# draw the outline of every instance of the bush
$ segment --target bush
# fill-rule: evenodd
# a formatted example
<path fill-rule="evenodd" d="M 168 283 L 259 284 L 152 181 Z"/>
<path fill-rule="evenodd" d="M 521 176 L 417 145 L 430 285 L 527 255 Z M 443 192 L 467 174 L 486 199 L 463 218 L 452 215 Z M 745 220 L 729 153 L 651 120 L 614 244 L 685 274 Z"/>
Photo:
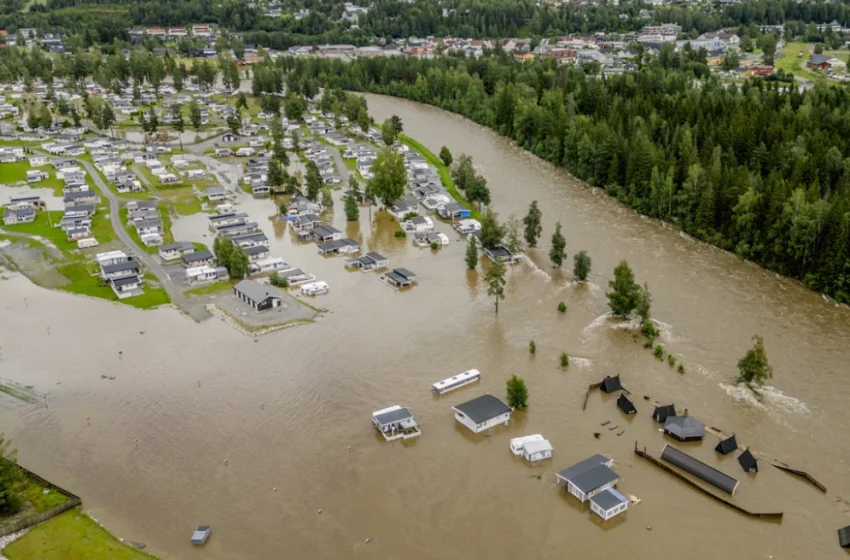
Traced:
<path fill-rule="evenodd" d="M 536 353 L 536 345 L 533 339 L 529 343 L 529 351 L 532 355 Z"/>
<path fill-rule="evenodd" d="M 677 370 L 679 374 L 683 374 L 685 373 L 685 369 L 683 365 L 683 364 L 680 363 L 678 366 Z"/>
<path fill-rule="evenodd" d="M 567 353 L 566 352 L 562 352 L 560 356 L 560 363 L 561 367 L 567 367 L 569 363 L 569 357 Z"/>
<path fill-rule="evenodd" d="M 269 277 L 269 283 L 273 286 L 280 288 L 289 288 L 289 283 L 287 279 L 281 276 L 274 270 Z"/>
<path fill-rule="evenodd" d="M 432 250 L 436 250 L 438 249 L 440 245 L 438 242 L 434 241 L 432 243 L 431 241 L 430 247 Z"/>
<path fill-rule="evenodd" d="M 559 303 L 557 308 L 559 312 L 564 313 L 567 311 L 567 307 L 564 301 L 559 302 Z"/>
<path fill-rule="evenodd" d="M 676 358 L 671 354 L 668 354 L 667 358 L 668 362 L 668 364 L 672 367 L 674 366 L 676 362 Z"/>
<path fill-rule="evenodd" d="M 405 238 L 406 236 L 406 232 L 403 230 L 396 230 L 394 233 L 394 237 L 397 238 Z"/>
<path fill-rule="evenodd" d="M 657 345 L 654 349 L 654 355 L 657 359 L 662 360 L 663 360 L 664 351 L 661 345 Z"/>

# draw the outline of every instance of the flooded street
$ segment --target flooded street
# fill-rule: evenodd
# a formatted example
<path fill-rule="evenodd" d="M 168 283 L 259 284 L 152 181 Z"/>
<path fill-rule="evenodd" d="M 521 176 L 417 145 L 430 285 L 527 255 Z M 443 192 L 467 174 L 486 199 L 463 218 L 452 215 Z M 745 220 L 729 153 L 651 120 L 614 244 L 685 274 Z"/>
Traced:
<path fill-rule="evenodd" d="M 374 274 L 345 271 L 342 258 L 324 258 L 273 219 L 274 202 L 242 196 L 238 209 L 258 222 L 271 241 L 271 253 L 331 284 L 331 293 L 314 302 L 331 310 L 318 322 L 252 339 L 213 319 L 197 324 L 170 308 L 147 312 L 34 287 L 19 274 L 0 282 L 0 375 L 49 393 L 46 409 L 2 398 L 0 424 L 18 449 L 21 464 L 82 497 L 87 510 L 121 538 L 147 543 L 149 551 L 168 559 L 353 558 L 602 558 L 627 553 L 638 560 L 663 556 L 699 560 L 735 553 L 739 558 L 847 558 L 836 542 L 836 529 L 850 520 L 850 489 L 850 444 L 843 432 L 850 421 L 846 382 L 850 312 L 806 289 L 639 216 L 468 121 L 433 108 L 388 98 L 368 96 L 370 112 L 379 122 L 395 113 L 403 119 L 404 132 L 436 152 L 445 143 L 455 155 L 469 153 L 487 179 L 499 216 L 524 215 L 531 199 L 538 199 L 544 218 L 543 243 L 509 273 L 507 295 L 496 318 L 478 274 L 465 271 L 464 245 L 445 223 L 437 225 L 453 242 L 436 253 L 395 237 L 389 216 L 362 208 L 360 225 L 347 225 L 338 192 L 333 225 L 420 276 L 419 285 L 407 292 L 393 292 Z M 814 475 L 830 490 L 826 494 L 762 462 L 759 474 L 743 474 L 733 455 L 720 458 L 713 450 L 717 438 L 678 446 L 742 481 L 732 501 L 754 511 L 785 511 L 782 524 L 745 518 L 702 495 L 633 455 L 635 441 L 658 457 L 664 444 L 643 395 L 684 408 L 704 423 L 737 433 L 738 441 Z M 607 317 L 606 284 L 620 259 L 628 259 L 639 282 L 649 282 L 664 344 L 688 369 L 684 376 L 654 358 L 627 324 Z M 606 525 L 554 485 L 554 473 L 595 453 L 610 455 L 622 480 L 617 489 L 643 501 Z M 450 407 L 488 391 L 503 397 L 505 381 L 513 372 L 527 379 L 530 409 L 488 437 L 474 436 L 455 422 Z M 760 401 L 730 382 L 755 333 L 762 335 L 776 375 Z M 410 443 L 385 443 L 370 424 L 370 412 L 396 404 L 412 408 L 424 434 Z M 585 248 L 593 259 L 592 283 L 576 287 L 569 271 L 550 270 L 547 242 L 560 219 L 570 255 Z M 541 432 L 554 446 L 554 460 L 532 468 L 508 452 L 509 438 Z M 586 386 L 619 373 L 639 412 L 627 419 L 615 407 L 616 395 L 593 394 L 582 412 Z M 472 367 L 482 370 L 482 382 L 435 399 L 429 384 Z M 174 238 L 212 244 L 204 215 L 175 220 Z M 213 536 L 203 549 L 190 548 L 189 535 L 200 524 L 213 525 Z M 606 420 L 626 431 L 621 437 L 599 425 Z M 567 370 L 557 364 L 561 351 L 572 356 Z M 538 353 L 530 357 L 527 342 L 534 339 Z M 555 311 L 563 299 L 569 312 Z"/>

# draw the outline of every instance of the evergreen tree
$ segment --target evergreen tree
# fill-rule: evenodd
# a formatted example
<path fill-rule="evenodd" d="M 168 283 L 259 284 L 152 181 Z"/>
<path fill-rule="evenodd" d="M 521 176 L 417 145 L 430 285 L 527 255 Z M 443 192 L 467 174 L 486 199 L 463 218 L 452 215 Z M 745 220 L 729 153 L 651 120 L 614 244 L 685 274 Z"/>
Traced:
<path fill-rule="evenodd" d="M 465 256 L 465 261 L 468 269 L 473 270 L 477 267 L 479 259 L 477 245 L 474 236 L 470 236 L 468 240 Z"/>
<path fill-rule="evenodd" d="M 386 119 L 382 126 L 382 139 L 385 145 L 389 147 L 395 143 L 396 139 L 397 133 L 394 127 L 391 119 Z"/>
<path fill-rule="evenodd" d="M 190 121 L 195 131 L 200 131 L 202 124 L 202 115 L 200 107 L 196 101 L 193 99 L 188 103 Z"/>
<path fill-rule="evenodd" d="M 453 157 L 450 151 L 446 146 L 442 146 L 439 155 L 440 159 L 446 167 L 450 167 L 453 161 Z"/>
<path fill-rule="evenodd" d="M 591 270 L 592 260 L 584 249 L 574 255 L 574 266 L 573 273 L 575 278 L 580 281 L 586 281 Z"/>
<path fill-rule="evenodd" d="M 110 130 L 111 136 L 114 141 L 114 133 L 112 128 L 115 121 L 115 115 L 113 109 L 109 103 L 104 103 L 101 115 L 101 123 L 103 128 Z"/>
<path fill-rule="evenodd" d="M 514 374 L 506 383 L 507 400 L 507 404 L 514 409 L 519 410 L 523 410 L 527 408 L 528 390 L 525 381 Z"/>
<path fill-rule="evenodd" d="M 524 230 L 524 237 L 529 246 L 536 247 L 537 242 L 542 232 L 542 213 L 538 207 L 538 203 L 535 199 L 531 204 L 527 215 L 523 218 Z"/>
<path fill-rule="evenodd" d="M 231 279 L 240 280 L 247 276 L 249 269 L 249 259 L 247 254 L 241 246 L 237 245 L 236 244 L 230 257 L 230 263 L 229 274 Z"/>
<path fill-rule="evenodd" d="M 625 317 L 634 311 L 637 306 L 640 295 L 640 288 L 635 282 L 633 272 L 626 261 L 621 261 L 614 271 L 614 280 L 608 282 L 612 291 L 605 294 L 609 301 L 609 305 L 614 315 Z"/>
<path fill-rule="evenodd" d="M 359 221 L 359 208 L 353 194 L 348 194 L 345 198 L 345 203 L 344 207 L 347 221 L 352 222 Z"/>
<path fill-rule="evenodd" d="M 499 224 L 497 215 L 493 212 L 489 210 L 482 215 L 481 222 L 481 228 L 480 241 L 483 248 L 491 248 L 501 244 L 505 233 L 505 228 Z"/>
<path fill-rule="evenodd" d="M 560 268 L 566 258 L 566 240 L 561 231 L 561 223 L 557 221 L 555 232 L 553 233 L 549 255 L 550 260 L 555 268 Z"/>
<path fill-rule="evenodd" d="M 323 187 L 323 182 L 318 168 L 313 161 L 308 161 L 306 165 L 307 172 L 306 175 L 307 198 L 313 201 L 317 201 Z"/>
<path fill-rule="evenodd" d="M 320 191 L 322 192 L 321 199 L 321 203 L 324 208 L 328 210 L 333 210 L 334 201 L 330 189 L 325 187 Z"/>
<path fill-rule="evenodd" d="M 185 123 L 182 111 L 182 105 L 178 103 L 171 106 L 171 111 L 173 119 L 173 126 L 178 135 L 181 150 L 183 149 L 182 138 L 182 134 L 185 129 Z"/>
<path fill-rule="evenodd" d="M 485 277 L 485 281 L 488 286 L 488 295 L 495 298 L 495 313 L 498 314 L 499 302 L 505 298 L 504 292 L 506 283 L 505 274 L 506 276 L 506 266 L 499 260 L 493 262 Z"/>

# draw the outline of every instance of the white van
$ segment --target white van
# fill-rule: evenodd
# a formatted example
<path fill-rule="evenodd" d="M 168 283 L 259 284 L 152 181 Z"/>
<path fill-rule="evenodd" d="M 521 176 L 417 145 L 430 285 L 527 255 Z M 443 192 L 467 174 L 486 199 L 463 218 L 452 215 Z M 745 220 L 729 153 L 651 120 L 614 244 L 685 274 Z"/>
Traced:
<path fill-rule="evenodd" d="M 87 238 L 78 240 L 77 243 L 78 248 L 82 249 L 83 248 L 88 248 L 95 247 L 99 245 L 99 243 L 96 239 L 92 237 L 93 238 Z"/>
<path fill-rule="evenodd" d="M 323 281 L 319 281 L 317 282 L 310 283 L 302 286 L 301 289 L 302 294 L 309 296 L 314 296 L 323 294 L 327 294 L 329 291 L 329 287 L 327 283 Z"/>

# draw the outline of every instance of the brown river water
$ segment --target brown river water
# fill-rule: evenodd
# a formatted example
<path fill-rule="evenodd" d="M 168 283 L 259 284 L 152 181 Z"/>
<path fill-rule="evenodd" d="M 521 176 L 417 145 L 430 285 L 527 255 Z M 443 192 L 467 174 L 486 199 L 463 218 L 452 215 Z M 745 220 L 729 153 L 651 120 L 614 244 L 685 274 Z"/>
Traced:
<path fill-rule="evenodd" d="M 3 398 L 0 423 L 18 449 L 20 463 L 80 495 L 88 511 L 115 533 L 164 558 L 249 559 L 377 558 L 605 558 L 625 554 L 640 560 L 658 557 L 776 559 L 847 558 L 837 545 L 836 528 L 850 523 L 850 453 L 847 369 L 850 312 L 798 285 L 637 215 L 468 121 L 442 111 L 400 100 L 369 96 L 370 109 L 378 121 L 398 113 L 407 133 L 436 152 L 442 146 L 472 155 L 488 180 L 499 215 L 524 214 L 531 199 L 538 199 L 544 215 L 544 241 L 561 220 L 570 254 L 585 248 L 593 259 L 592 283 L 578 286 L 548 265 L 546 243 L 509 272 L 507 296 L 497 317 L 475 273 L 465 272 L 463 243 L 453 243 L 436 254 L 395 238 L 385 215 L 371 228 L 364 208 L 359 228 L 369 248 L 387 253 L 393 266 L 406 266 L 421 275 L 420 285 L 405 293 L 391 291 L 375 275 L 345 272 L 340 259 L 324 259 L 265 216 L 272 214 L 271 202 L 245 200 L 242 206 L 273 239 L 273 253 L 331 283 L 331 294 L 317 302 L 332 310 L 319 322 L 252 339 L 213 319 L 197 325 L 170 308 L 147 312 L 36 288 L 20 275 L 0 283 L 0 375 L 49 393 L 46 409 Z M 738 441 L 811 473 L 829 488 L 826 494 L 762 462 L 760 474 L 745 475 L 733 457 L 716 457 L 713 435 L 685 449 L 742 481 L 733 501 L 755 511 L 785 511 L 781 524 L 746 518 L 707 498 L 632 454 L 636 442 L 657 456 L 664 444 L 644 395 L 685 408 L 704 422 L 738 434 Z M 628 259 L 639 281 L 649 282 L 664 346 L 686 365 L 685 376 L 653 358 L 625 323 L 606 317 L 605 285 L 619 259 Z M 613 456 L 621 490 L 643 501 L 606 525 L 554 486 L 554 472 L 598 452 Z M 530 409 L 488 437 L 474 436 L 456 425 L 450 407 L 487 391 L 503 396 L 505 381 L 514 372 L 528 380 Z M 760 401 L 731 384 L 737 362 L 755 333 L 762 334 L 776 375 Z M 370 426 L 370 412 L 397 403 L 414 409 L 424 434 L 410 443 L 385 443 Z M 615 397 L 593 394 L 582 412 L 585 388 L 608 374 L 621 374 L 639 412 L 627 419 L 615 408 Z M 530 467 L 509 453 L 509 438 L 540 432 L 554 444 L 555 460 Z M 429 384 L 474 366 L 483 372 L 482 382 L 435 399 Z M 177 236 L 203 241 L 204 220 L 197 216 L 176 221 Z M 190 531 L 200 523 L 214 526 L 210 542 L 200 550 L 189 546 Z M 622 436 L 599 426 L 606 419 L 626 430 Z M 567 370 L 557 364 L 562 350 L 572 357 Z M 333 223 L 346 227 L 340 203 Z M 555 311 L 560 300 L 569 305 L 566 315 Z M 530 339 L 537 341 L 537 355 L 528 355 Z"/>

